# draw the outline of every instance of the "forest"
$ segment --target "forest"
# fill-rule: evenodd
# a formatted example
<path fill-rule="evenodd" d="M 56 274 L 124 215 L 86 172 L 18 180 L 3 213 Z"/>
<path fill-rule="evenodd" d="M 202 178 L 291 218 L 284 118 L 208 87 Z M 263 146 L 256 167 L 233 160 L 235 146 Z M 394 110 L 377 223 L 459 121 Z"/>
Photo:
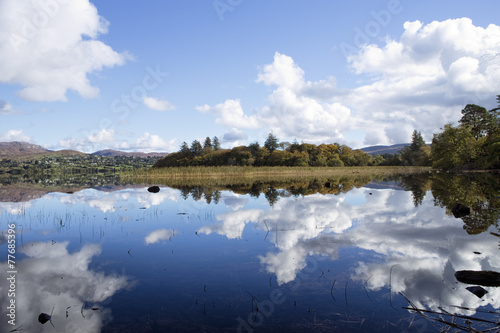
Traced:
<path fill-rule="evenodd" d="M 489 110 L 485 108 L 474 104 L 469 104 L 464 107 L 458 126 L 446 124 L 440 133 L 435 134 L 430 145 L 425 143 L 420 132 L 413 130 L 411 144 L 395 154 L 376 155 L 372 156 L 360 150 L 336 143 L 315 145 L 310 143 L 286 142 L 280 142 L 276 136 L 270 133 L 262 147 L 257 141 L 247 146 L 240 146 L 229 149 L 221 149 L 219 141 L 217 137 L 205 139 L 203 144 L 195 139 L 190 146 L 184 141 L 181 146 L 179 151 L 171 154 L 159 160 L 154 166 L 160 167 L 207 166 L 302 166 L 332 167 L 389 165 L 394 166 L 431 166 L 437 169 L 500 169 L 500 121 L 499 117 L 500 95 L 496 97 L 499 107 Z"/>

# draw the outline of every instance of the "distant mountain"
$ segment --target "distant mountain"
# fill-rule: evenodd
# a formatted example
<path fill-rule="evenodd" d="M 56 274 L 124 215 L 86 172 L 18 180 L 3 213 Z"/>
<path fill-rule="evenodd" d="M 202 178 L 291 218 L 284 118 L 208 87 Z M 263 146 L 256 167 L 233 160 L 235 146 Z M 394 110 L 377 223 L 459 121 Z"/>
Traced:
<path fill-rule="evenodd" d="M 375 155 L 394 154 L 396 153 L 405 147 L 412 145 L 409 143 L 404 143 L 402 144 L 398 144 L 387 146 L 381 145 L 377 146 L 373 146 L 362 148 L 360 149 L 370 155 Z"/>
<path fill-rule="evenodd" d="M 46 153 L 50 151 L 41 146 L 24 142 L 0 142 L 0 158 L 5 157 L 13 157 L 31 155 L 35 154 Z"/>
<path fill-rule="evenodd" d="M 89 155 L 85 153 L 73 150 L 64 150 L 54 151 L 46 149 L 42 146 L 25 142 L 0 142 L 0 159 L 23 159 L 35 157 L 40 157 L 41 155 L 52 156 L 62 156 L 85 155 Z M 153 152 L 149 153 L 135 152 L 125 152 L 108 149 L 95 152 L 91 155 L 108 156 L 114 157 L 117 156 L 140 157 L 163 157 L 168 155 L 168 153 L 161 153 Z"/>
<path fill-rule="evenodd" d="M 152 152 L 148 153 L 138 152 L 126 152 L 109 149 L 105 149 L 107 150 L 103 150 L 92 153 L 92 155 L 107 156 L 115 157 L 116 156 L 140 157 L 144 158 L 145 157 L 163 157 L 168 155 L 168 153 L 164 153 Z"/>

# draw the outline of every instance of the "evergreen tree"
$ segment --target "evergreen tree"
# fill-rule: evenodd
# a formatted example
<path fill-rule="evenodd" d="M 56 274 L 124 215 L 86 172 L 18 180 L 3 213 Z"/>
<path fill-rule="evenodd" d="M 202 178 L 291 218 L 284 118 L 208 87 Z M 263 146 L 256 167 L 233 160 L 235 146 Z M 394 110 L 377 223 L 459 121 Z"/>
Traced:
<path fill-rule="evenodd" d="M 190 152 L 190 149 L 187 143 L 185 141 L 181 144 L 180 148 L 180 152 L 182 153 L 185 153 Z"/>
<path fill-rule="evenodd" d="M 423 139 L 420 131 L 414 130 L 412 136 L 412 142 L 410 148 L 410 150 L 414 152 L 419 151 L 421 147 L 425 146 L 425 142 Z"/>
<path fill-rule="evenodd" d="M 212 142 L 210 138 L 208 137 L 207 136 L 204 142 L 203 148 L 205 149 L 206 148 L 213 148 L 212 146 Z"/>
<path fill-rule="evenodd" d="M 269 133 L 267 138 L 263 146 L 269 150 L 269 152 L 273 152 L 275 150 L 279 147 L 278 139 L 271 133 Z"/>
<path fill-rule="evenodd" d="M 191 152 L 197 156 L 200 155 L 201 151 L 202 151 L 202 147 L 201 143 L 197 140 L 194 140 L 191 145 Z"/>
<path fill-rule="evenodd" d="M 217 151 L 221 149 L 219 140 L 217 136 L 213 136 L 215 137 L 212 140 L 212 148 Z"/>

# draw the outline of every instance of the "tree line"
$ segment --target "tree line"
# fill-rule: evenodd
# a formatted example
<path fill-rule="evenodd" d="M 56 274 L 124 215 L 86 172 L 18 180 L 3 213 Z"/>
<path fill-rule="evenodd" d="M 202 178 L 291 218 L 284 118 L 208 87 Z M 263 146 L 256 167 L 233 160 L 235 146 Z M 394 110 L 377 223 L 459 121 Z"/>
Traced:
<path fill-rule="evenodd" d="M 336 143 L 318 145 L 294 141 L 293 143 L 284 142 L 280 143 L 276 136 L 270 133 L 262 147 L 257 141 L 247 146 L 240 146 L 229 149 L 221 149 L 217 136 L 212 139 L 206 138 L 203 145 L 195 139 L 190 146 L 185 142 L 182 143 L 179 151 L 168 155 L 157 162 L 156 167 L 203 166 L 224 166 L 228 165 L 239 166 L 355 166 L 377 165 L 384 159 L 381 157 L 375 158 L 360 150 L 354 150 L 347 146 Z"/>
<path fill-rule="evenodd" d="M 489 111 L 485 108 L 474 104 L 468 104 L 462 111 L 462 116 L 457 127 L 450 124 L 445 125 L 442 132 L 434 135 L 431 145 L 425 144 L 420 131 L 413 130 L 411 144 L 395 154 L 388 154 L 372 156 L 359 149 L 354 149 L 337 143 L 316 145 L 308 143 L 288 142 L 280 142 L 276 136 L 270 133 L 262 147 L 257 141 L 247 146 L 240 146 L 229 149 L 221 149 L 220 142 L 217 137 L 205 139 L 203 144 L 195 139 L 190 146 L 185 141 L 181 145 L 180 150 L 161 159 L 156 163 L 155 167 L 206 166 L 309 166 L 330 167 L 387 165 L 398 166 L 431 166 L 438 169 L 500 169 L 500 121 L 499 117 L 500 103 L 500 94 L 497 99 L 499 106 Z"/>

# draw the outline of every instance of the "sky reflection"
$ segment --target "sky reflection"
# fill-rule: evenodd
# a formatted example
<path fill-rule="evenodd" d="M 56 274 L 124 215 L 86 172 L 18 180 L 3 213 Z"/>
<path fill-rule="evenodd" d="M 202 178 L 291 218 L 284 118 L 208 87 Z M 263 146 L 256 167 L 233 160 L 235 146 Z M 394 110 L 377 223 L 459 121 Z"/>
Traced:
<path fill-rule="evenodd" d="M 51 326 L 39 324 L 36 319 L 40 312 L 50 313 L 54 307 L 53 322 L 57 329 L 71 331 L 72 326 L 91 332 L 100 332 L 113 317 L 129 317 L 121 304 L 151 294 L 153 298 L 167 292 L 170 306 L 200 310 L 204 301 L 203 317 L 207 312 L 207 302 L 220 311 L 221 302 L 231 307 L 231 312 L 241 311 L 248 302 L 249 292 L 256 282 L 294 294 L 298 281 L 305 286 L 310 279 L 328 278 L 327 285 L 340 276 L 363 287 L 364 293 L 388 298 L 386 304 L 394 298 L 404 302 L 401 292 L 418 307 L 436 311 L 443 310 L 470 315 L 475 312 L 455 307 L 460 306 L 474 309 L 480 306 L 500 307 L 500 293 L 496 287 L 484 287 L 489 292 L 481 299 L 466 289 L 467 285 L 457 282 L 454 273 L 459 270 L 500 270 L 498 258 L 498 237 L 488 232 L 470 235 L 464 229 L 464 222 L 447 214 L 445 209 L 436 205 L 432 192 L 428 190 L 420 205 L 415 207 L 412 192 L 378 186 L 355 188 L 346 193 L 299 196 L 283 195 L 270 206 L 265 196 L 244 195 L 222 190 L 217 195 L 217 200 L 205 203 L 199 191 L 196 199 L 179 190 L 163 187 L 159 193 L 148 193 L 147 187 L 123 188 L 116 191 L 90 189 L 72 193 L 50 193 L 41 198 L 22 203 L 3 203 L 1 215 L 10 223 L 17 223 L 18 237 L 24 240 L 18 244 L 18 292 L 19 315 L 25 330 L 32 332 L 50 331 Z M 220 285 L 219 295 L 207 300 L 206 285 L 210 290 Z M 330 288 L 312 290 L 329 301 Z M 0 285 L 2 306 L 7 302 L 4 280 Z M 131 296 L 121 293 L 116 305 L 112 300 L 121 289 Z M 237 314 L 226 319 L 233 324 Z M 8 271 L 4 261 L 0 269 Z M 6 247 L 3 236 L 0 245 Z"/>

